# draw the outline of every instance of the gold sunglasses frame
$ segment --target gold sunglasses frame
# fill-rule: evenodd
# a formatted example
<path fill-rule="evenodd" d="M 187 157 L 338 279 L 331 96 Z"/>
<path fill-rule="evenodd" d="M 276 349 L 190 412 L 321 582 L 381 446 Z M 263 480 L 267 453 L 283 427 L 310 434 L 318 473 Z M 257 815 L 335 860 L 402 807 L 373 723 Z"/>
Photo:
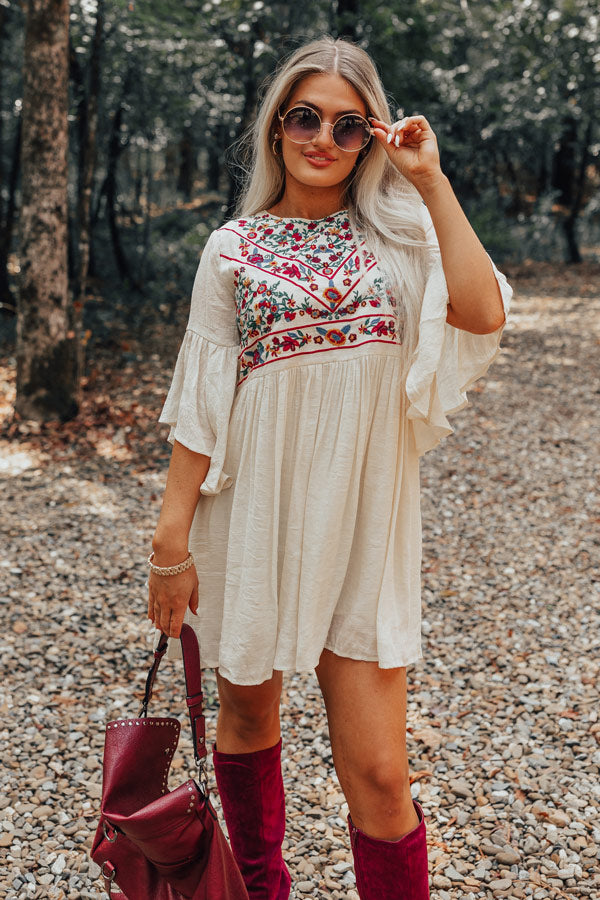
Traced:
<path fill-rule="evenodd" d="M 329 125 L 331 129 L 332 140 L 341 151 L 350 153 L 359 152 L 365 149 L 369 144 L 373 135 L 372 129 L 367 119 L 355 113 L 345 113 L 338 117 L 334 123 L 323 122 L 317 110 L 305 105 L 302 104 L 292 107 L 282 116 L 279 111 L 277 113 L 282 129 L 288 139 L 294 143 L 301 144 L 308 144 L 321 134 L 324 125 Z M 348 150 L 338 145 L 333 135 L 333 130 L 336 124 L 342 119 L 351 116 L 365 122 L 369 135 L 368 140 L 360 147 L 353 150 Z M 286 116 L 295 109 L 304 109 L 308 110 L 316 115 L 320 123 L 319 131 L 313 137 L 306 141 L 298 141 L 293 139 L 287 134 L 283 123 Z"/>

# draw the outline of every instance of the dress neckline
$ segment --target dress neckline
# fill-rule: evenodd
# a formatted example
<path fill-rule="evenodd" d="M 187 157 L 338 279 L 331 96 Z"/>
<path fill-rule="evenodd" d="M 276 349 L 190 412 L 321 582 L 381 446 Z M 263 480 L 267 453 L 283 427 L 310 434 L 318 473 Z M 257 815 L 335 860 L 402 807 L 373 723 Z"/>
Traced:
<path fill-rule="evenodd" d="M 294 222 L 317 223 L 323 222 L 337 217 L 342 215 L 347 216 L 348 212 L 348 208 L 344 208 L 335 212 L 319 218 L 309 218 L 285 216 L 285 217 L 275 215 L 265 210 L 261 211 L 256 215 L 262 215 L 280 222 Z"/>

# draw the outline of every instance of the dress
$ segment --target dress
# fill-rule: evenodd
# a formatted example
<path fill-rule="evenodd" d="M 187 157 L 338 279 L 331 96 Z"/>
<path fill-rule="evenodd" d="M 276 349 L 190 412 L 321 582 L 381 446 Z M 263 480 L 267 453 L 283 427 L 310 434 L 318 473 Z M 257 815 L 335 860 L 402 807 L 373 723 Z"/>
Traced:
<path fill-rule="evenodd" d="M 421 659 L 421 541 L 419 456 L 452 431 L 446 416 L 466 405 L 465 390 L 484 372 L 498 351 L 502 328 L 490 335 L 473 335 L 446 325 L 447 291 L 431 218 L 422 206 L 433 260 L 422 305 L 418 346 L 403 390 L 400 350 L 394 336 L 395 302 L 376 259 L 359 251 L 363 241 L 353 236 L 345 209 L 319 220 L 280 218 L 266 212 L 227 222 L 209 236 L 194 283 L 189 320 L 160 422 L 171 425 L 168 439 L 211 457 L 188 540 L 199 578 L 198 617 L 187 611 L 185 620 L 198 630 L 202 666 L 218 666 L 222 675 L 236 684 L 258 684 L 271 677 L 272 670 L 312 671 L 325 647 L 345 657 L 378 661 L 381 668 L 404 666 Z M 503 275 L 493 266 L 507 311 L 512 293 Z M 170 640 L 168 656 L 180 657 L 180 641 Z"/>

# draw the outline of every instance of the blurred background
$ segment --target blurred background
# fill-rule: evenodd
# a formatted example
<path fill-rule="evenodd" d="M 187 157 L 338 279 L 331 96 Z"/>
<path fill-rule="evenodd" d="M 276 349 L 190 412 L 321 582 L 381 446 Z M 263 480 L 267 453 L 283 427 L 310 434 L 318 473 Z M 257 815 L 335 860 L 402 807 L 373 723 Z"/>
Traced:
<path fill-rule="evenodd" d="M 426 113 L 439 138 L 443 166 L 485 247 L 500 264 L 515 266 L 534 263 L 573 264 L 597 259 L 600 236 L 600 54 L 598 6 L 595 0 L 390 0 L 313 0 L 309 3 L 226 0 L 95 0 L 19 2 L 0 0 L 0 337 L 8 352 L 14 344 L 20 271 L 32 247 L 23 248 L 23 158 L 30 160 L 26 177 L 35 184 L 35 165 L 48 167 L 48 160 L 25 151 L 28 106 L 44 109 L 44 96 L 35 96 L 45 70 L 50 28 L 68 22 L 68 40 L 59 34 L 59 51 L 69 55 L 55 88 L 68 90 L 68 203 L 66 208 L 68 284 L 63 304 L 67 334 L 75 336 L 81 363 L 70 403 L 42 412 L 27 404 L 20 410 L 25 418 L 71 418 L 81 406 L 80 379 L 88 377 L 93 351 L 124 343 L 180 323 L 180 309 L 186 308 L 199 253 L 207 236 L 232 210 L 241 173 L 234 145 L 254 117 L 262 86 L 281 57 L 306 40 L 328 33 L 356 41 L 372 55 L 381 74 L 393 114 Z M 43 28 L 35 19 L 35 7 L 43 8 Z"/>

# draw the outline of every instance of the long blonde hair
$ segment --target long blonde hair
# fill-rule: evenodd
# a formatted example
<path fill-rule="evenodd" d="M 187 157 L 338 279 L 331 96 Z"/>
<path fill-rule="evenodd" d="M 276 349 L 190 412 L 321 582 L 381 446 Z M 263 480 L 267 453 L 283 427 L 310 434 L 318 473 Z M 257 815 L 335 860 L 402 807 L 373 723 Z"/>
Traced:
<path fill-rule="evenodd" d="M 354 235 L 362 232 L 366 246 L 374 255 L 388 277 L 393 295 L 397 300 L 397 335 L 401 335 L 405 368 L 416 348 L 419 317 L 428 267 L 425 236 L 421 213 L 422 201 L 417 191 L 391 163 L 383 147 L 374 138 L 364 157 L 359 159 L 342 197 Z M 325 36 L 300 47 L 281 63 L 271 78 L 254 122 L 240 140 L 240 148 L 250 163 L 242 166 L 244 173 L 241 193 L 234 213 L 235 217 L 247 217 L 269 208 L 282 197 L 285 185 L 285 170 L 281 155 L 275 156 L 271 148 L 278 124 L 277 111 L 283 109 L 296 85 L 302 78 L 312 74 L 339 74 L 362 96 L 368 114 L 387 122 L 393 121 L 384 90 L 373 62 L 365 50 L 346 40 Z"/>

